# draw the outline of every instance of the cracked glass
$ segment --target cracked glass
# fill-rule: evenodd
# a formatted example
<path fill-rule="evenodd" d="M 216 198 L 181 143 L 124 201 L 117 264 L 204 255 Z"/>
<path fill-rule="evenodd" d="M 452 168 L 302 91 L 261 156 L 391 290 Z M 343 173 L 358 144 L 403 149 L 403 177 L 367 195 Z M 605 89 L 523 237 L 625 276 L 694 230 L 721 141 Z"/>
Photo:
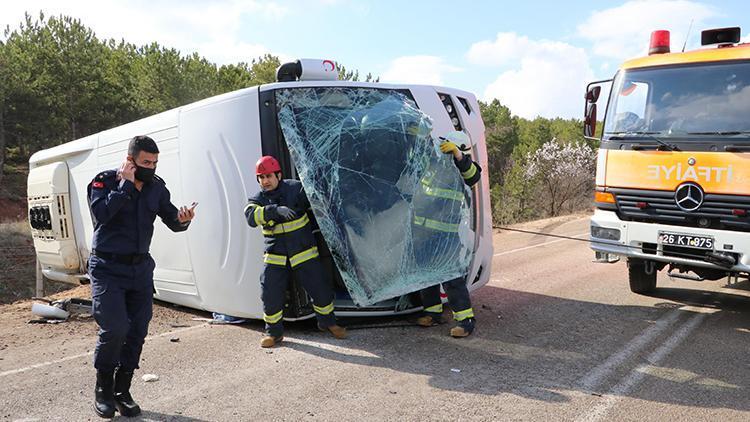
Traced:
<path fill-rule="evenodd" d="M 439 283 L 466 276 L 470 264 L 474 242 L 471 219 L 471 191 L 465 184 L 450 155 L 440 154 L 438 137 L 433 136 L 431 119 L 418 109 L 413 100 L 399 91 L 386 89 L 328 87 L 283 89 L 276 92 L 278 120 L 291 155 L 321 231 L 331 251 L 333 259 L 354 302 L 362 306 L 403 295 Z"/>

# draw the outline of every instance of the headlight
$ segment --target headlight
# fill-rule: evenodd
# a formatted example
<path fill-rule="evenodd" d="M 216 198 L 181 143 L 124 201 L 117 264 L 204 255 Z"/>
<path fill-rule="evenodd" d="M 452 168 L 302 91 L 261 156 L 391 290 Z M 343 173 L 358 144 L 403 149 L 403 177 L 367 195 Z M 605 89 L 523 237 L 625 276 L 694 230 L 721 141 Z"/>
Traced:
<path fill-rule="evenodd" d="M 591 226 L 591 236 L 599 239 L 619 241 L 620 239 L 620 229 L 614 229 L 606 228 L 595 226 Z"/>

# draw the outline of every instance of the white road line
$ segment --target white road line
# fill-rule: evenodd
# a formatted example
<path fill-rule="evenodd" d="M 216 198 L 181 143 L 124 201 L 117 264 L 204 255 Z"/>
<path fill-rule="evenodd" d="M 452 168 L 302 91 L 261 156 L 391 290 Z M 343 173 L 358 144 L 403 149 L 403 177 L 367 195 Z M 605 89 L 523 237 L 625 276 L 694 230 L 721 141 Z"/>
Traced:
<path fill-rule="evenodd" d="M 86 352 L 88 353 L 77 354 L 79 355 L 68 356 L 57 360 L 40 363 L 17 369 L 5 371 L 0 373 L 0 377 L 16 374 L 43 367 L 56 364 L 83 357 L 89 356 L 93 354 L 93 352 Z"/>
<path fill-rule="evenodd" d="M 338 353 L 342 355 L 355 356 L 371 359 L 382 359 L 381 356 L 360 349 L 350 348 L 336 344 L 333 344 L 299 338 L 292 338 L 286 337 L 283 343 L 292 344 L 300 344 L 306 346 Z"/>
<path fill-rule="evenodd" d="M 497 253 L 492 256 L 494 257 L 501 256 L 523 251 L 538 247 L 544 246 L 564 241 L 571 240 L 569 239 L 559 239 L 555 240 L 538 244 L 524 247 L 502 252 Z M 579 238 L 585 235 L 589 235 L 589 232 L 573 235 L 570 237 Z"/>
<path fill-rule="evenodd" d="M 65 357 L 59 359 L 35 364 L 21 368 L 0 372 L 0 378 L 6 376 L 25 372 L 30 370 L 53 365 L 72 360 L 93 355 L 93 351 L 89 352 Z M 208 326 L 209 325 L 204 323 L 167 332 L 152 336 L 148 336 L 145 341 L 148 341 L 153 339 L 172 335 L 202 327 Z"/>
<path fill-rule="evenodd" d="M 642 349 L 650 342 L 673 324 L 683 312 L 678 309 L 674 309 L 664 315 L 625 345 L 622 349 L 612 355 L 601 364 L 593 369 L 584 377 L 578 382 L 585 390 L 593 390 L 599 386 L 600 382 L 608 376 L 620 365 Z"/>
<path fill-rule="evenodd" d="M 578 419 L 580 422 L 595 422 L 601 420 L 611 408 L 637 385 L 639 384 L 648 372 L 651 365 L 657 365 L 665 358 L 698 326 L 707 315 L 707 313 L 698 313 L 694 315 L 669 337 L 665 342 L 646 358 L 647 363 L 640 365 L 632 371 L 619 383 L 612 388 L 594 408 Z"/>

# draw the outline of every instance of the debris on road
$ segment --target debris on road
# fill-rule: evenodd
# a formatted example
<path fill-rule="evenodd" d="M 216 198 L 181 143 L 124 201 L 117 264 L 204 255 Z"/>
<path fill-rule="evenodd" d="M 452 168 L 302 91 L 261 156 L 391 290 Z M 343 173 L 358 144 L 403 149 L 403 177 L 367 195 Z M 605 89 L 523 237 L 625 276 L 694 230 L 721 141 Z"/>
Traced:
<path fill-rule="evenodd" d="M 198 317 L 194 317 L 190 320 L 196 321 L 207 322 L 212 325 L 237 324 L 241 324 L 246 322 L 246 319 L 239 318 L 221 314 L 213 313 L 213 318 Z"/>
<path fill-rule="evenodd" d="M 451 368 L 451 372 L 458 373 L 462 372 L 461 371 L 460 369 L 456 368 Z"/>
<path fill-rule="evenodd" d="M 62 310 L 62 306 L 47 305 L 38 303 L 33 303 L 31 310 L 32 314 L 48 319 L 56 319 L 63 320 L 67 319 L 71 314 L 63 309 Z"/>
<path fill-rule="evenodd" d="M 154 382 L 159 380 L 159 378 L 157 375 L 153 374 L 145 374 L 142 376 L 142 380 L 145 382 Z"/>
<path fill-rule="evenodd" d="M 37 303 L 32 303 L 31 313 L 42 318 L 29 321 L 27 323 L 57 323 L 67 321 L 72 317 L 83 318 L 90 318 L 92 311 L 92 303 L 90 300 L 75 298 L 69 298 L 61 300 L 57 300 L 53 301 L 42 297 L 34 297 L 33 300 L 44 302 L 47 304 Z"/>
<path fill-rule="evenodd" d="M 66 320 L 62 319 L 49 319 L 42 318 L 38 319 L 33 319 L 26 322 L 29 324 L 56 324 L 64 322 L 66 322 Z"/>
<path fill-rule="evenodd" d="M 213 324 L 241 324 L 247 321 L 245 319 L 228 315 L 215 312 L 212 313 L 213 319 L 211 322 Z"/>

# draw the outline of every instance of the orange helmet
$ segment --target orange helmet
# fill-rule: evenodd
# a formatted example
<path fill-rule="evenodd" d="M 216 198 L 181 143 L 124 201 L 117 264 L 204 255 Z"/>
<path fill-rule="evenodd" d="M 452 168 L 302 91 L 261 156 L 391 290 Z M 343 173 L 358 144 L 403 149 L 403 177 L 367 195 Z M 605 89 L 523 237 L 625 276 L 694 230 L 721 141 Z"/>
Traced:
<path fill-rule="evenodd" d="M 270 156 L 263 156 L 256 162 L 256 176 L 258 175 L 276 173 L 282 171 L 279 163 L 274 157 Z"/>

